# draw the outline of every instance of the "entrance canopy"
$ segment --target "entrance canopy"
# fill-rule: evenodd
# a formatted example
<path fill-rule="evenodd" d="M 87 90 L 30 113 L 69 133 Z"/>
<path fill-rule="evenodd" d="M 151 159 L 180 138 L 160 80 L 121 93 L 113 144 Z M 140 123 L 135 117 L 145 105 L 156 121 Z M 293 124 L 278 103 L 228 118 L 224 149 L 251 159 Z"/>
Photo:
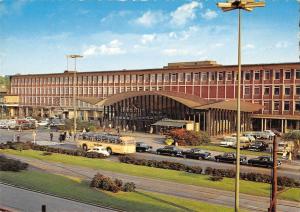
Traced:
<path fill-rule="evenodd" d="M 169 127 L 173 127 L 180 128 L 184 126 L 190 122 L 191 121 L 180 120 L 164 119 L 161 120 L 156 122 L 157 123 L 151 124 L 154 126 Z"/>
<path fill-rule="evenodd" d="M 206 110 L 211 109 L 216 109 L 229 110 L 233 111 L 237 110 L 236 105 L 236 99 L 224 100 L 209 100 L 200 98 L 192 95 L 181 93 L 176 92 L 160 91 L 135 91 L 133 92 L 128 92 L 112 95 L 104 99 L 89 97 L 88 98 L 82 97 L 78 98 L 78 100 L 100 107 L 112 105 L 123 100 L 135 97 L 144 96 L 155 95 L 167 97 L 188 107 L 192 109 Z M 263 106 L 258 104 L 254 104 L 250 102 L 241 101 L 241 112 L 254 112 L 259 110 L 263 108 Z"/>

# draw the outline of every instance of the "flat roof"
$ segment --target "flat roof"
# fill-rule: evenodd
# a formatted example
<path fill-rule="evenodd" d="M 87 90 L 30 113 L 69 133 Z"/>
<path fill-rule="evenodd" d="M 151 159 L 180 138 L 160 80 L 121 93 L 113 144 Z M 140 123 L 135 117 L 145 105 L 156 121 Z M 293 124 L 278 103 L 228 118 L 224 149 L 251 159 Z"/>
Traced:
<path fill-rule="evenodd" d="M 220 64 L 216 65 L 205 65 L 201 64 L 201 61 L 196 61 L 194 62 L 188 62 L 168 63 L 171 64 L 183 64 L 196 63 L 200 64 L 200 65 L 190 66 L 192 65 L 184 66 L 165 66 L 160 68 L 138 69 L 123 69 L 117 70 L 89 71 L 82 71 L 84 72 L 77 71 L 78 76 L 79 75 L 86 74 L 94 74 L 98 73 L 105 74 L 111 74 L 115 72 L 127 73 L 128 72 L 145 72 L 160 71 L 164 71 L 168 70 L 173 71 L 178 70 L 182 71 L 183 70 L 187 70 L 202 69 L 206 70 L 211 69 L 230 68 L 237 67 L 237 65 L 224 65 Z M 27 74 L 22 75 L 20 74 L 12 75 L 9 77 L 25 77 L 55 75 L 73 75 L 74 71 L 69 70 L 69 71 L 64 70 L 63 72 L 52 73 L 38 74 Z M 248 64 L 242 64 L 242 67 L 247 67 L 264 66 L 268 66 L 289 65 L 300 65 L 300 62 L 286 62 L 284 63 L 270 63 Z"/>

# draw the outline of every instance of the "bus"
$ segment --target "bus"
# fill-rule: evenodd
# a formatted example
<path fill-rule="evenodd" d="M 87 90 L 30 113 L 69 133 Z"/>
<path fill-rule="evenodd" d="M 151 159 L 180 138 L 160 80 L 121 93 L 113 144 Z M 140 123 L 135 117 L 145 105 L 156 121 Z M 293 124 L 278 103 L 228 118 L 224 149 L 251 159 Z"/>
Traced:
<path fill-rule="evenodd" d="M 96 146 L 101 146 L 105 147 L 110 154 L 116 153 L 119 154 L 128 154 L 135 153 L 136 151 L 135 139 L 133 137 L 127 136 L 123 136 L 115 135 L 107 133 L 96 133 L 86 132 L 88 133 L 84 133 L 80 134 L 78 139 L 77 140 L 77 147 L 81 148 L 86 151 Z"/>

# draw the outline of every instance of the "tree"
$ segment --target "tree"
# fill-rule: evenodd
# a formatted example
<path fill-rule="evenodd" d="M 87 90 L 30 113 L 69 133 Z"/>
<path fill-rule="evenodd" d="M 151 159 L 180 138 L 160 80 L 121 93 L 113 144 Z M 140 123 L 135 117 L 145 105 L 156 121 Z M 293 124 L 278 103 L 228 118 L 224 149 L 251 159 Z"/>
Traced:
<path fill-rule="evenodd" d="M 293 159 L 295 159 L 299 153 L 300 147 L 300 130 L 293 130 L 295 131 L 291 131 L 287 133 L 283 134 L 282 138 L 284 139 L 282 140 L 290 141 L 294 141 L 294 146 L 292 152 Z"/>

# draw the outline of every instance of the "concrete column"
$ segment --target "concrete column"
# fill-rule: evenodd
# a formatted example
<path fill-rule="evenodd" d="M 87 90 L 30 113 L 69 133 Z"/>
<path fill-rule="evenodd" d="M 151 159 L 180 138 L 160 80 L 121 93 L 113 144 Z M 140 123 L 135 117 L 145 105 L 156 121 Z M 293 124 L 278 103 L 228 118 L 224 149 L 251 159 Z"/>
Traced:
<path fill-rule="evenodd" d="M 266 130 L 267 129 L 266 124 L 267 126 L 267 119 L 264 119 L 264 129 L 262 130 Z"/>
<path fill-rule="evenodd" d="M 284 133 L 284 120 L 282 118 L 281 123 L 281 133 Z"/>
<path fill-rule="evenodd" d="M 29 116 L 29 108 L 27 106 L 25 109 L 25 116 Z"/>
<path fill-rule="evenodd" d="M 88 121 L 88 111 L 83 111 L 83 117 L 84 121 Z"/>
<path fill-rule="evenodd" d="M 284 132 L 287 132 L 287 120 L 285 118 L 284 123 Z"/>
<path fill-rule="evenodd" d="M 44 109 L 42 107 L 40 111 L 41 112 L 41 116 L 43 119 L 44 115 Z"/>
<path fill-rule="evenodd" d="M 296 129 L 299 130 L 300 130 L 300 121 L 296 121 Z"/>
<path fill-rule="evenodd" d="M 261 122 L 261 131 L 265 130 L 264 129 L 264 119 L 262 117 Z"/>

